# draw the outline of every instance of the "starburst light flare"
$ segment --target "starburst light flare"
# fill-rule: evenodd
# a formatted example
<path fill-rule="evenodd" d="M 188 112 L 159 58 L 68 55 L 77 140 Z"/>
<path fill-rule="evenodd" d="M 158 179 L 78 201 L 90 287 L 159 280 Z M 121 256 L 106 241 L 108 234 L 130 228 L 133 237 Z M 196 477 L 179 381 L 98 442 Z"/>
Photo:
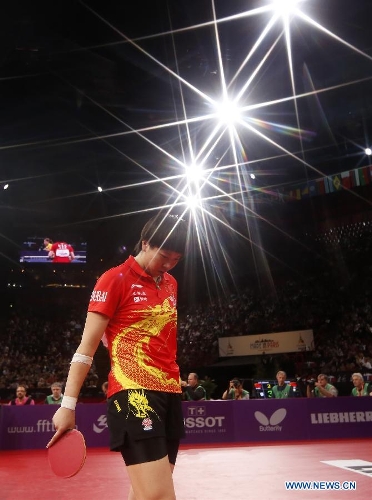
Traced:
<path fill-rule="evenodd" d="M 242 114 L 241 108 L 237 105 L 234 101 L 227 98 L 222 101 L 216 104 L 216 112 L 217 120 L 223 125 L 229 126 L 238 123 L 241 118 Z"/>
<path fill-rule="evenodd" d="M 105 118 L 114 120 L 116 129 L 110 134 L 92 133 L 92 137 L 77 138 L 76 141 L 102 141 L 128 161 L 132 169 L 143 176 L 142 180 L 106 189 L 105 193 L 116 190 L 134 190 L 140 187 L 155 186 L 153 190 L 162 193 L 164 206 L 188 210 L 194 223 L 206 274 L 210 263 L 222 282 L 219 266 L 233 269 L 230 260 L 234 243 L 242 239 L 260 252 L 263 260 L 266 255 L 259 228 L 270 226 L 270 230 L 281 230 L 258 213 L 259 193 L 274 191 L 275 179 L 270 182 L 264 177 L 279 175 L 279 169 L 265 167 L 269 159 L 273 158 L 271 165 L 284 155 L 288 163 L 283 169 L 291 169 L 300 178 L 306 173 L 324 175 L 307 158 L 306 143 L 311 146 L 318 132 L 303 122 L 303 109 L 315 98 L 351 82 L 331 80 L 332 85 L 325 79 L 312 85 L 311 92 L 304 90 L 301 68 L 302 54 L 298 45 L 302 35 L 306 39 L 310 30 L 322 37 L 318 43 L 330 41 L 370 62 L 370 56 L 301 11 L 302 5 L 311 5 L 310 0 L 275 0 L 253 9 L 226 15 L 227 9 L 212 0 L 210 18 L 193 26 L 178 24 L 177 29 L 131 38 L 103 15 L 81 1 L 88 13 L 93 16 L 138 55 L 138 64 L 143 61 L 147 62 L 149 75 L 154 74 L 163 82 L 170 81 L 172 92 L 167 107 L 161 102 L 153 113 L 159 112 L 160 118 L 148 122 L 140 116 L 136 125 L 121 117 L 114 106 L 101 102 L 73 83 L 68 84 L 93 106 L 105 114 Z M 182 66 L 182 57 L 178 57 L 177 42 L 192 33 L 206 35 L 205 40 L 212 40 L 213 68 L 208 68 L 200 78 L 198 73 L 201 62 L 192 74 L 190 67 Z M 155 154 L 151 161 L 135 159 L 123 151 L 126 139 L 148 147 Z M 157 40 L 162 37 L 165 44 L 169 43 L 175 61 L 162 57 L 149 42 L 152 37 Z M 227 57 L 230 37 L 242 43 L 233 52 L 231 60 Z M 208 47 L 198 47 L 199 52 L 208 53 Z M 360 81 L 363 75 L 353 76 L 354 81 Z M 158 198 L 154 198 L 154 207 L 159 207 Z M 311 40 L 305 39 L 303 51 Z M 219 7 L 223 13 L 219 19 Z M 218 245 L 211 244 L 217 239 Z"/>
<path fill-rule="evenodd" d="M 299 4 L 305 0 L 273 0 L 272 2 L 272 6 L 274 10 L 275 11 L 280 15 L 284 17 L 288 17 L 290 14 L 294 14 L 296 11 Z"/>

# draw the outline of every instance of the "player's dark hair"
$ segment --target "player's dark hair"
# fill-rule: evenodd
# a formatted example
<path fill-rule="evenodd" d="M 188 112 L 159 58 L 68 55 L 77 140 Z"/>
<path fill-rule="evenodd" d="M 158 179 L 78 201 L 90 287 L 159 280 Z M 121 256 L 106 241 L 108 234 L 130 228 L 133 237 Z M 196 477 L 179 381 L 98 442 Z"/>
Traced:
<path fill-rule="evenodd" d="M 146 223 L 141 232 L 141 236 L 135 248 L 134 252 L 136 256 L 141 251 L 142 245 L 142 241 L 146 241 L 151 247 L 163 248 L 165 250 L 173 251 L 184 255 L 187 241 L 188 231 L 187 222 L 175 215 L 160 213 L 152 218 Z"/>

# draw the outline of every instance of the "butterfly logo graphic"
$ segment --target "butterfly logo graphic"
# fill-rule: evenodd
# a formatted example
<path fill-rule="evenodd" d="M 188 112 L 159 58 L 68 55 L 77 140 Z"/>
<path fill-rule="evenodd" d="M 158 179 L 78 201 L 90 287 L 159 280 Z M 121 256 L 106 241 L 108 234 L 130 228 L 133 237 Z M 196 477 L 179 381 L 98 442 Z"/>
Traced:
<path fill-rule="evenodd" d="M 265 426 L 270 425 L 274 426 L 277 425 L 283 421 L 286 416 L 287 412 L 286 408 L 281 408 L 277 410 L 271 415 L 270 420 L 262 412 L 258 411 L 255 412 L 254 415 L 257 421 L 261 424 Z"/>

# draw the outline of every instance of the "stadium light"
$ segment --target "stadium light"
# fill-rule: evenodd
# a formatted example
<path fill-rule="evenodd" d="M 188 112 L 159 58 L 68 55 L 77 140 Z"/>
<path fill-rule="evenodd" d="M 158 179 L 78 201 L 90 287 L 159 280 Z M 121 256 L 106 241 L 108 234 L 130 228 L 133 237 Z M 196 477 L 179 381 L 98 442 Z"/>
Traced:
<path fill-rule="evenodd" d="M 186 173 L 189 184 L 190 183 L 198 184 L 196 183 L 203 178 L 204 174 L 204 172 L 200 164 L 192 164 L 188 166 L 186 166 Z"/>
<path fill-rule="evenodd" d="M 365 154 L 369 156 L 372 155 L 372 149 L 368 147 L 365 149 Z"/>
<path fill-rule="evenodd" d="M 273 7 L 279 15 L 283 16 L 287 16 L 295 11 L 296 9 L 297 4 L 304 0 L 273 0 Z"/>
<path fill-rule="evenodd" d="M 241 116 L 241 107 L 237 106 L 235 102 L 228 100 L 230 99 L 226 99 L 221 102 L 216 104 L 216 113 L 219 120 L 222 124 L 227 125 L 232 125 L 237 122 L 238 122 Z"/>
<path fill-rule="evenodd" d="M 199 196 L 195 195 L 191 195 L 187 197 L 186 198 L 185 203 L 189 210 L 191 210 L 192 212 L 196 212 L 194 211 L 201 206 L 201 201 Z"/>

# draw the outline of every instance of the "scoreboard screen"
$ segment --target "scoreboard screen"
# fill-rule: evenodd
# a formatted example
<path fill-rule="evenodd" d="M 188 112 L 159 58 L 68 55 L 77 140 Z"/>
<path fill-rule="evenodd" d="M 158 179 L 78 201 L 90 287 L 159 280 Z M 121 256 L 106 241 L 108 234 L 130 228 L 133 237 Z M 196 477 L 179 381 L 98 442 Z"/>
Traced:
<path fill-rule="evenodd" d="M 274 385 L 278 385 L 276 380 L 257 380 L 253 382 L 254 394 L 255 398 L 260 399 L 268 399 L 272 398 L 272 389 Z M 300 393 L 298 389 L 297 382 L 289 380 L 286 380 L 285 383 L 291 385 L 293 389 L 294 397 L 299 397 Z"/>
<path fill-rule="evenodd" d="M 19 246 L 19 262 L 26 264 L 48 265 L 52 264 L 65 265 L 87 264 L 87 243 L 79 237 L 74 238 L 70 234 L 65 238 L 61 238 L 54 240 L 55 244 L 53 246 L 53 240 L 40 235 L 38 236 L 33 235 L 25 238 Z"/>

